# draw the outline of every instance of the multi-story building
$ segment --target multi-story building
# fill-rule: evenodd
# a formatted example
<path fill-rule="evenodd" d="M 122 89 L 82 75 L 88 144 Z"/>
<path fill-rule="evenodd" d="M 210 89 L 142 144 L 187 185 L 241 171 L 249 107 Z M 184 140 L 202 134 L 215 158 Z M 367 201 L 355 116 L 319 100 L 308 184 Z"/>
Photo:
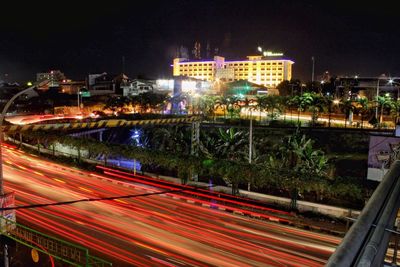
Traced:
<path fill-rule="evenodd" d="M 101 95 L 106 95 L 115 94 L 116 92 L 116 83 L 114 79 L 115 76 L 113 75 L 108 74 L 104 72 L 105 73 L 97 74 L 89 74 L 87 77 L 86 81 L 87 87 L 89 91 L 92 96 Z"/>
<path fill-rule="evenodd" d="M 390 96 L 394 99 L 400 99 L 400 77 L 390 77 L 382 75 L 378 77 L 338 77 L 335 82 L 336 88 L 335 97 L 340 98 L 348 98 L 355 99 L 358 97 L 366 97 L 372 101 L 376 99 L 377 95 L 381 96 L 386 95 Z"/>
<path fill-rule="evenodd" d="M 48 87 L 55 87 L 59 86 L 59 83 L 67 78 L 65 76 L 60 70 L 52 70 L 49 72 L 41 73 L 37 73 L 36 78 L 37 76 L 37 82 L 42 82 L 40 81 L 49 80 Z"/>
<path fill-rule="evenodd" d="M 275 87 L 284 80 L 291 80 L 292 74 L 292 65 L 294 62 L 290 60 L 281 58 L 274 58 L 259 56 L 248 56 L 246 60 L 238 60 L 226 61 L 224 57 L 219 56 L 215 56 L 213 60 L 192 61 L 182 58 L 175 58 L 173 61 L 173 76 L 185 76 L 208 81 L 224 81 L 228 82 L 242 80 L 246 80 L 250 82 L 268 87 Z"/>
<path fill-rule="evenodd" d="M 150 92 L 154 91 L 155 83 L 155 81 L 153 80 L 137 79 L 133 79 L 126 83 L 122 84 L 121 85 L 122 92 L 123 96 L 136 96 L 143 93 Z"/>

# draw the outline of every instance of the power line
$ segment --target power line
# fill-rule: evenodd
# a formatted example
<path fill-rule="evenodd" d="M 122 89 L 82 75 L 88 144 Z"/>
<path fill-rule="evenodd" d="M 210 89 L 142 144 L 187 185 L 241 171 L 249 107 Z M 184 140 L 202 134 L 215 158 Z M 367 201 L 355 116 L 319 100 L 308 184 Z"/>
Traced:
<path fill-rule="evenodd" d="M 122 199 L 140 197 L 155 195 L 159 195 L 168 193 L 172 193 L 188 191 L 197 191 L 197 189 L 208 189 L 215 186 L 216 185 L 212 185 L 208 186 L 200 187 L 181 189 L 177 189 L 164 191 L 156 192 L 141 194 L 134 194 L 136 195 L 131 194 L 127 195 L 110 197 L 96 198 L 89 198 L 69 201 L 49 203 L 45 204 L 38 204 L 18 206 L 12 207 L 0 208 L 0 211 L 15 210 L 24 209 L 41 208 L 39 207 L 55 206 L 68 205 L 77 203 L 82 202 L 105 201 L 110 200 Z"/>

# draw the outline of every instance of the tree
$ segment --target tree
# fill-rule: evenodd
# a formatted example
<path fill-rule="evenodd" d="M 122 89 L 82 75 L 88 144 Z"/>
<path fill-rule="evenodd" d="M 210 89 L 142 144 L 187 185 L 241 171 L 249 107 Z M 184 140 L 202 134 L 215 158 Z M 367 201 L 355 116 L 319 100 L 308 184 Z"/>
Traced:
<path fill-rule="evenodd" d="M 390 96 L 378 96 L 377 99 L 378 107 L 379 105 L 380 109 L 379 123 L 382 123 L 383 119 L 383 113 L 385 108 L 389 109 L 389 110 L 391 109 L 393 105 L 393 101 Z"/>
<path fill-rule="evenodd" d="M 313 141 L 296 132 L 295 134 L 285 139 L 279 148 L 278 152 L 274 155 L 272 155 L 266 163 L 266 168 L 268 168 L 270 173 L 278 175 L 281 177 L 280 182 L 281 185 L 289 190 L 292 201 L 291 202 L 291 207 L 296 209 L 298 194 L 307 191 L 317 188 L 320 190 L 324 187 L 326 175 L 327 163 L 328 161 L 323 152 L 323 151 L 313 148 Z"/>
<path fill-rule="evenodd" d="M 319 115 L 320 112 L 323 111 L 324 107 L 325 107 L 326 103 L 322 97 L 321 96 L 314 93 L 304 93 L 303 96 L 304 99 L 306 99 L 307 103 L 305 103 L 305 104 L 312 113 L 312 117 L 311 122 L 312 125 L 315 125 L 318 119 Z"/>
<path fill-rule="evenodd" d="M 226 119 L 226 115 L 227 109 L 229 102 L 229 98 L 223 97 L 225 96 L 221 96 L 217 98 L 215 102 L 215 108 L 221 108 L 223 111 L 224 115 L 224 119 Z"/>
<path fill-rule="evenodd" d="M 232 96 L 228 98 L 227 99 L 227 111 L 230 116 L 231 119 L 240 117 L 241 107 L 240 102 L 241 104 L 241 98 L 236 96 Z"/>
<path fill-rule="evenodd" d="M 397 101 L 393 101 L 392 104 L 391 112 L 395 127 L 397 125 L 398 121 L 400 106 L 400 102 L 398 99 Z"/>
<path fill-rule="evenodd" d="M 267 95 L 266 100 L 266 104 L 269 118 L 270 116 L 271 120 L 273 120 L 277 119 L 278 115 L 281 110 L 281 106 L 280 97 L 275 95 Z"/>
<path fill-rule="evenodd" d="M 214 155 L 218 158 L 226 159 L 234 161 L 242 161 L 246 159 L 247 154 L 245 150 L 247 146 L 248 138 L 247 133 L 243 131 L 238 131 L 234 128 L 230 128 L 224 131 L 222 128 L 218 128 L 219 135 L 219 139 L 217 144 L 215 148 Z"/>
<path fill-rule="evenodd" d="M 370 108 L 368 98 L 364 97 L 362 97 L 357 99 L 358 106 L 357 109 L 360 115 L 361 119 L 361 128 L 363 128 L 364 121 L 365 115 L 367 115 L 370 110 Z"/>
<path fill-rule="evenodd" d="M 343 101 L 341 101 L 340 104 L 341 109 L 345 117 L 344 116 L 345 124 L 345 129 L 347 126 L 347 121 L 350 115 L 351 114 L 352 114 L 355 108 L 354 104 L 353 106 L 353 101 L 349 99 Z"/>
<path fill-rule="evenodd" d="M 212 116 L 214 120 L 214 112 L 217 99 L 217 97 L 213 96 L 204 95 L 204 96 L 199 97 L 198 101 L 199 111 L 203 114 L 208 117 Z"/>
<path fill-rule="evenodd" d="M 128 97 L 120 96 L 114 97 L 116 96 L 112 96 L 108 98 L 103 110 L 110 110 L 115 113 L 116 112 L 121 112 L 124 106 L 125 106 L 130 103 L 130 99 Z"/>
<path fill-rule="evenodd" d="M 305 110 L 311 104 L 313 100 L 313 95 L 310 93 L 305 93 L 299 96 L 295 96 L 291 101 L 292 105 L 296 106 L 298 110 L 298 124 L 300 124 L 300 113 Z"/>
<path fill-rule="evenodd" d="M 256 97 L 257 107 L 259 111 L 259 120 L 261 123 L 261 113 L 267 109 L 267 96 L 265 95 L 257 95 Z"/>
<path fill-rule="evenodd" d="M 291 84 L 290 81 L 286 80 L 284 80 L 275 87 L 278 89 L 280 97 L 281 96 L 292 96 L 293 94 L 293 86 L 295 86 Z"/>

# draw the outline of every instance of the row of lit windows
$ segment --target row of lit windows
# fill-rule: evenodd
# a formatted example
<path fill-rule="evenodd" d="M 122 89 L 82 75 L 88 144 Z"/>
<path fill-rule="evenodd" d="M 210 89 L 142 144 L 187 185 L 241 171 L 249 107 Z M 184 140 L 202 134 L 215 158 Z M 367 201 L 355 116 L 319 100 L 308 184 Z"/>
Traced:
<path fill-rule="evenodd" d="M 195 73 L 191 72 L 187 73 L 185 72 L 180 74 L 182 74 L 183 75 L 188 76 L 197 75 L 208 76 L 212 76 L 215 74 L 211 73 L 205 73 L 197 72 Z"/>
<path fill-rule="evenodd" d="M 250 74 L 248 73 L 236 73 L 233 75 L 238 76 L 254 76 L 267 77 L 274 76 L 281 77 L 284 75 L 281 73 L 274 73 L 270 74 L 272 73 L 262 75 L 258 75 L 255 73 Z"/>
<path fill-rule="evenodd" d="M 198 71 L 210 71 L 210 72 L 214 70 L 210 69 L 180 69 L 181 73 L 183 71 L 191 71 L 189 72 Z"/>
<path fill-rule="evenodd" d="M 250 77 L 248 78 L 243 78 L 253 81 L 268 81 L 266 82 L 271 81 L 283 81 L 283 79 L 277 78 L 264 78 L 258 79 L 255 77 Z M 236 77 L 235 78 L 236 80 L 243 79 L 242 78 Z"/>
<path fill-rule="evenodd" d="M 270 70 L 274 71 L 279 70 L 284 70 L 281 68 L 274 68 L 276 67 L 272 68 L 270 67 L 268 68 L 260 68 L 261 71 Z M 248 71 L 251 69 L 249 68 L 243 68 L 235 67 L 232 69 L 237 70 L 243 71 Z M 257 68 L 253 68 L 252 70 L 257 70 Z"/>
<path fill-rule="evenodd" d="M 207 66 L 211 67 L 214 63 L 188 63 L 184 64 L 181 64 L 180 67 L 198 67 L 196 66 L 203 67 L 207 67 Z"/>
<path fill-rule="evenodd" d="M 183 67 L 190 67 L 188 68 L 195 67 L 211 67 L 215 64 L 213 63 L 188 63 L 182 64 L 182 62 L 179 66 L 182 68 Z M 254 67 L 257 66 L 257 63 L 253 63 L 255 62 L 251 63 L 226 63 L 226 66 L 230 67 L 235 66 L 248 66 L 253 65 Z M 283 64 L 283 62 L 261 62 L 258 64 L 263 66 L 268 65 L 278 65 L 282 66 Z"/>
<path fill-rule="evenodd" d="M 238 73 L 254 73 L 252 74 L 260 73 L 258 74 L 263 75 L 268 74 L 268 75 L 272 73 L 273 74 L 283 74 L 283 72 L 278 70 L 276 71 L 267 70 L 267 71 L 258 72 L 254 70 L 250 72 L 251 71 L 242 71 L 238 70 L 234 72 L 235 74 Z"/>
<path fill-rule="evenodd" d="M 253 62 L 254 63 L 228 63 L 225 65 L 232 66 L 247 66 L 251 65 L 256 66 L 257 64 Z M 260 65 L 283 65 L 283 62 L 260 62 Z"/>

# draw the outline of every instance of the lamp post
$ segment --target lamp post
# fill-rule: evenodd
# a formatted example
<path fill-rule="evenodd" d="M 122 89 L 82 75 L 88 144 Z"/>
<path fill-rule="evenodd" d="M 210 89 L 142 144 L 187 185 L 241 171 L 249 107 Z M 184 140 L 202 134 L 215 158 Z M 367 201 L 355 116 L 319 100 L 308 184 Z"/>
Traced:
<path fill-rule="evenodd" d="M 378 77 L 377 85 L 376 90 L 376 99 L 377 103 L 375 111 L 375 117 L 378 121 L 378 106 L 379 102 L 378 104 L 379 90 L 379 83 L 381 79 Z"/>
<path fill-rule="evenodd" d="M 3 175 L 2 156 L 2 148 L 3 132 L 3 128 L 2 128 L 5 116 L 8 109 L 15 99 L 16 99 L 23 94 L 29 91 L 34 89 L 36 87 L 48 82 L 48 80 L 44 80 L 46 81 L 43 81 L 37 85 L 31 86 L 23 90 L 15 95 L 8 101 L 4 107 L 0 116 L 0 198 L 1 198 L 5 197 L 4 190 L 4 179 Z M 3 266 L 7 267 L 9 266 L 8 257 L 8 250 L 7 245 L 1 244 L 1 248 L 3 251 L 3 257 L 4 259 Z"/>
<path fill-rule="evenodd" d="M 253 122 L 252 115 L 252 111 L 250 108 L 250 119 L 249 136 L 249 156 L 248 160 L 249 164 L 252 164 L 252 155 L 253 137 Z M 248 190 L 250 193 L 251 188 L 251 184 L 249 180 L 248 185 Z"/>
<path fill-rule="evenodd" d="M 394 79 L 398 79 L 400 77 L 393 77 L 389 79 L 388 83 L 392 86 L 394 85 L 392 84 L 396 84 L 397 86 L 397 96 L 396 100 L 400 100 L 400 95 L 399 97 L 400 89 L 399 91 L 400 87 L 400 85 L 399 87 L 400 83 L 399 82 L 395 82 Z"/>
<path fill-rule="evenodd" d="M 387 79 L 377 77 L 379 78 L 378 79 L 376 89 L 376 98 L 377 104 L 375 110 L 375 118 L 378 119 L 378 109 L 379 104 L 378 101 L 380 86 L 380 82 L 381 80 L 385 80 Z M 400 84 L 396 82 L 393 80 L 399 77 L 391 77 L 393 78 L 388 78 L 390 79 L 386 82 L 389 84 L 393 85 L 393 83 L 395 83 Z M 399 89 L 398 87 L 397 100 L 399 97 Z M 381 120 L 381 118 L 379 119 L 380 120 Z M 380 122 L 381 124 L 381 121 L 379 121 Z"/>
<path fill-rule="evenodd" d="M 4 196 L 4 189 L 3 180 L 4 180 L 3 176 L 2 155 L 2 148 L 1 148 L 3 137 L 3 128 L 2 128 L 5 116 L 8 109 L 11 105 L 15 99 L 31 90 L 32 90 L 38 86 L 48 83 L 48 80 L 45 80 L 36 85 L 31 86 L 19 92 L 15 95 L 8 101 L 4 107 L 0 116 L 0 196 Z"/>
<path fill-rule="evenodd" d="M 77 94 L 77 101 L 78 113 L 80 110 L 80 96 L 81 92 L 79 87 L 78 89 Z"/>

